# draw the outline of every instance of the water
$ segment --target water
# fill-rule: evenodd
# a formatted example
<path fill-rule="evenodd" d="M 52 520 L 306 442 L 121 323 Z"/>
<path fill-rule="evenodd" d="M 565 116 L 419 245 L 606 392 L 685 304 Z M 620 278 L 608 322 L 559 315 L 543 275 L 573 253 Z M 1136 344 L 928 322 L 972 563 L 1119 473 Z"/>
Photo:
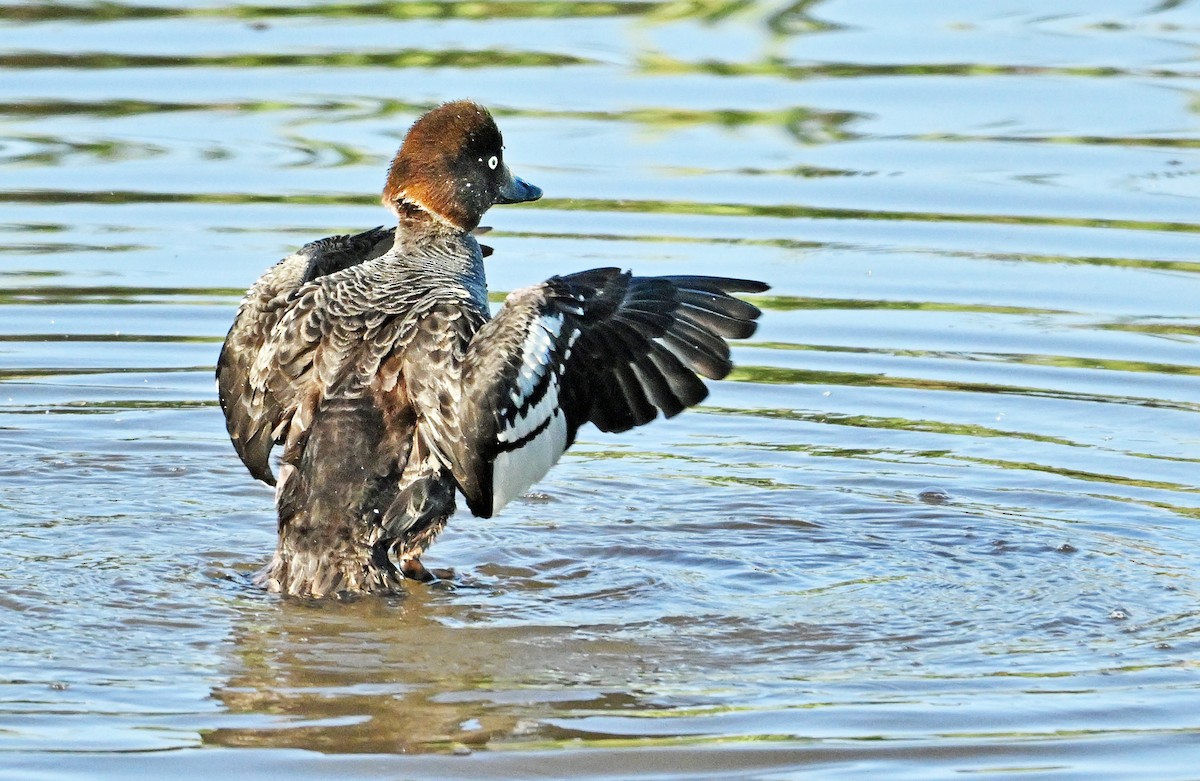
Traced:
<path fill-rule="evenodd" d="M 1200 426 L 1197 104 L 1200 2 L 772 2 L 266 3 L 7 4 L 0 56 L 0 777 L 52 779 L 171 777 L 716 779 L 1025 777 L 1195 779 L 1200 758 Z M 504 292 L 557 273 L 614 264 L 646 273 L 732 273 L 770 281 L 760 333 L 734 350 L 740 369 L 698 411 L 618 437 L 590 430 L 533 494 L 487 522 L 459 514 L 427 560 L 457 577 L 399 599 L 320 604 L 283 600 L 246 585 L 274 544 L 270 490 L 251 481 L 226 440 L 211 371 L 242 290 L 271 262 L 309 239 L 386 222 L 376 198 L 386 163 L 414 116 L 440 100 L 470 96 L 496 110 L 514 170 L 547 191 L 542 203 L 493 210 L 491 287 Z"/>

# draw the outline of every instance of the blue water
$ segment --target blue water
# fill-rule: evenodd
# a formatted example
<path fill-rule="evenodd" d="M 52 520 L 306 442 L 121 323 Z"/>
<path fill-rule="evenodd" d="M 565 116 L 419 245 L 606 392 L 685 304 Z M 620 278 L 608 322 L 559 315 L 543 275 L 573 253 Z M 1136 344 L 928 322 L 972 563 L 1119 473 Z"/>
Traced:
<path fill-rule="evenodd" d="M 1200 756 L 1200 313 L 1198 125 L 1200 6 L 1194 2 L 795 2 L 466 2 L 230 5 L 219 2 L 6 5 L 0 31 L 0 778 L 168 777 L 719 779 L 865 778 L 1194 779 Z M 476 98 L 496 112 L 514 171 L 546 190 L 542 202 L 491 211 L 490 286 L 499 294 L 558 273 L 616 264 L 643 273 L 725 273 L 770 281 L 760 332 L 733 351 L 739 368 L 697 411 L 620 436 L 582 430 L 579 443 L 536 490 L 489 521 L 460 513 L 426 559 L 456 577 L 391 600 L 314 604 L 277 598 L 247 585 L 274 545 L 271 490 L 251 480 L 227 442 L 211 371 L 242 292 L 273 261 L 311 239 L 387 222 L 377 198 L 386 164 L 413 118 L 442 99 Z"/>

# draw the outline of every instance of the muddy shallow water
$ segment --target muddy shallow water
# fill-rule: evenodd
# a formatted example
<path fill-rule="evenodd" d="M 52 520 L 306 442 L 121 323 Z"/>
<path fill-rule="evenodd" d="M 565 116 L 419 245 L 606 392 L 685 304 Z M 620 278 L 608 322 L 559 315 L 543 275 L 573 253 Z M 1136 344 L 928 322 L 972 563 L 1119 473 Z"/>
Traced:
<path fill-rule="evenodd" d="M 271 4 L 8 4 L 0 46 L 0 778 L 164 777 L 725 779 L 850 778 L 1196 778 L 1200 749 L 1200 255 L 1196 145 L 1200 3 L 1070 2 L 607 2 Z M 271 490 L 252 481 L 227 443 L 211 371 L 242 290 L 272 261 L 310 239 L 385 222 L 376 198 L 385 165 L 412 119 L 438 101 L 466 95 L 496 110 L 513 170 L 546 190 L 541 203 L 493 210 L 489 278 L 496 294 L 563 272 L 614 264 L 645 273 L 726 273 L 769 280 L 760 332 L 734 349 L 739 368 L 697 411 L 620 436 L 583 429 L 579 443 L 536 490 L 489 521 L 460 513 L 426 559 L 456 577 L 397 598 L 328 604 L 279 599 L 247 585 L 274 545 Z"/>

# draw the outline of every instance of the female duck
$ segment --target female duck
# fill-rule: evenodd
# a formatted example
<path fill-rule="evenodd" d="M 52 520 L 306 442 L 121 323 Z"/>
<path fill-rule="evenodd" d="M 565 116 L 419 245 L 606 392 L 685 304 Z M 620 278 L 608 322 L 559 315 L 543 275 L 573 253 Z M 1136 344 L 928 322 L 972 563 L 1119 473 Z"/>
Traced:
<path fill-rule="evenodd" d="M 477 516 L 489 517 L 541 478 L 573 442 L 578 428 L 589 421 L 604 431 L 623 431 L 695 405 L 708 394 L 698 375 L 722 379 L 732 368 L 725 339 L 752 335 L 759 309 L 728 294 L 766 290 L 760 282 L 714 277 L 635 277 L 610 267 L 557 277 L 512 293 L 494 319 L 489 313 L 482 248 L 471 233 L 491 205 L 536 200 L 542 192 L 512 175 L 503 159 L 502 136 L 489 112 L 475 103 L 460 100 L 434 109 L 416 121 L 391 165 L 382 200 L 397 215 L 397 227 L 316 241 L 273 267 L 248 291 L 223 347 L 217 369 L 220 399 L 233 445 L 253 476 L 275 486 L 279 537 L 276 553 L 259 580 L 273 591 L 308 596 L 400 590 L 404 578 L 432 579 L 419 560 L 454 511 L 456 490 Z M 284 445 L 277 482 L 267 459 L 275 444 Z"/>

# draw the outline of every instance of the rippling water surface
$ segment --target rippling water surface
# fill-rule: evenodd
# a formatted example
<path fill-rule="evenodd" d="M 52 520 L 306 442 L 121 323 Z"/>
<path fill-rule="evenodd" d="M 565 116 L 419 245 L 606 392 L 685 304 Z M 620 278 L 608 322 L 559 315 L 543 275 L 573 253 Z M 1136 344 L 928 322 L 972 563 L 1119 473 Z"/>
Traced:
<path fill-rule="evenodd" d="M 1198 141 L 1200 2 L 940 2 L 716 0 L 381 2 L 150 0 L 141 4 L 15 1 L 4 6 L 0 38 L 0 776 L 15 778 L 169 777 L 722 779 L 1023 777 L 1196 779 L 1200 753 L 1200 203 Z M 590 430 L 537 491 L 486 522 L 460 513 L 428 559 L 457 577 L 398 599 L 319 604 L 282 600 L 245 585 L 273 548 L 271 490 L 250 480 L 225 437 L 211 370 L 242 291 L 268 265 L 306 240 L 386 222 L 376 198 L 384 166 L 413 118 L 441 100 L 471 96 L 495 109 L 515 171 L 546 189 L 543 202 L 491 212 L 494 292 L 602 264 L 648 273 L 731 273 L 770 281 L 761 331 L 734 351 L 740 367 L 698 411 L 618 437 Z"/>

